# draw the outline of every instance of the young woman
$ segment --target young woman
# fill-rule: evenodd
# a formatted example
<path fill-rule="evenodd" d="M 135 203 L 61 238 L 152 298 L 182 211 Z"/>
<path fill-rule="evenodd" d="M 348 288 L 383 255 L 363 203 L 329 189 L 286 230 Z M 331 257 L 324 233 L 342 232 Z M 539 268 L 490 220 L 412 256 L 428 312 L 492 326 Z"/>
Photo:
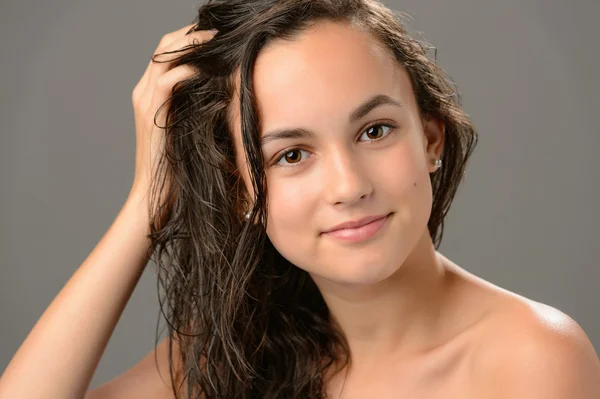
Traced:
<path fill-rule="evenodd" d="M 600 398 L 600 365 L 590 341 L 576 322 L 558 310 L 510 292 L 474 276 L 437 251 L 442 237 L 443 223 L 476 142 L 475 131 L 448 76 L 426 55 L 426 47 L 407 33 L 398 15 L 373 0 L 212 0 L 200 8 L 198 23 L 164 36 L 133 94 L 137 141 L 135 177 L 128 200 L 107 233 L 48 308 L 15 355 L 0 381 L 0 398 L 353 398 Z M 86 394 L 91 378 L 126 303 L 152 253 L 157 263 L 166 303 L 169 337 L 130 371 Z"/>

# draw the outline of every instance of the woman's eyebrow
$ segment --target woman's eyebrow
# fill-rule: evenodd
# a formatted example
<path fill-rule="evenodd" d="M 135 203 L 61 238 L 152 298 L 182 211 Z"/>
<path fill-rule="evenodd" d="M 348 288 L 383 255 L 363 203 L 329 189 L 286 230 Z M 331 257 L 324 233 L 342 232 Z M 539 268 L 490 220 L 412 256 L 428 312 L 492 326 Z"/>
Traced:
<path fill-rule="evenodd" d="M 399 107 L 403 106 L 403 103 L 385 94 L 376 94 L 361 104 L 349 114 L 349 123 L 352 123 L 362 118 L 374 109 L 380 106 L 387 105 L 393 105 Z M 314 137 L 314 133 L 307 129 L 298 127 L 299 128 L 287 128 L 274 130 L 264 134 L 260 140 L 261 146 L 278 139 L 303 138 Z"/>

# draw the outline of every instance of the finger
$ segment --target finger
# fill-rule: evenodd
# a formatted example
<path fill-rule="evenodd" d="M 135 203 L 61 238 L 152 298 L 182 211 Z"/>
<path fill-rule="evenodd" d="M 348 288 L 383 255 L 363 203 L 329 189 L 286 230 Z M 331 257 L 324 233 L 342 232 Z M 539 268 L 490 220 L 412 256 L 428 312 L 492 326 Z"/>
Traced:
<path fill-rule="evenodd" d="M 208 31 L 197 31 L 184 36 L 172 42 L 167 46 L 158 50 L 159 53 L 170 52 L 182 49 L 186 46 L 196 43 L 201 43 L 210 40 L 215 34 Z M 163 74 L 171 68 L 171 64 L 168 60 L 173 60 L 181 56 L 181 52 L 178 52 L 173 55 L 165 55 L 158 59 L 157 60 L 161 62 L 154 62 L 150 69 L 150 81 L 153 82 L 159 76 Z"/>
<path fill-rule="evenodd" d="M 151 67 L 153 62 L 154 61 L 150 60 L 144 73 L 135 87 L 132 94 L 132 101 L 136 104 L 140 99 L 146 89 L 150 74 Z M 176 31 L 164 36 L 161 40 L 161 42 L 166 43 L 170 43 L 185 34 L 190 32 L 196 25 L 195 23 L 185 26 Z"/>
<path fill-rule="evenodd" d="M 198 32 L 193 32 L 172 42 L 164 51 L 173 51 L 182 48 L 187 45 L 191 44 L 195 41 L 203 42 L 211 39 L 215 34 L 208 31 L 196 31 Z M 152 62 L 149 72 L 148 82 L 143 91 L 143 95 L 152 95 L 157 79 L 171 69 L 171 62 Z"/>
<path fill-rule="evenodd" d="M 179 82 L 190 78 L 199 73 L 196 69 L 189 65 L 181 65 L 170 70 L 158 78 L 152 96 L 151 109 L 156 110 L 164 104 L 171 96 L 173 87 Z M 164 126 L 166 108 L 166 104 L 156 117 L 156 121 L 159 126 Z"/>
<path fill-rule="evenodd" d="M 168 33 L 161 38 L 157 47 L 154 52 L 154 54 L 161 53 L 160 49 L 163 49 L 170 46 L 173 42 L 187 35 L 194 33 L 200 33 L 204 32 L 208 34 L 210 39 L 215 34 L 219 31 L 215 29 L 209 30 L 202 30 L 198 29 L 197 23 L 192 23 L 181 28 L 175 31 Z"/>
<path fill-rule="evenodd" d="M 183 36 L 193 28 L 195 24 L 191 24 L 183 27 L 175 31 L 167 33 L 168 34 L 163 35 L 158 44 L 156 49 L 154 53 L 156 53 L 158 49 L 165 47 L 171 43 L 175 40 Z"/>
<path fill-rule="evenodd" d="M 154 94 L 165 97 L 170 96 L 172 90 L 176 83 L 190 78 L 198 74 L 200 72 L 190 65 L 184 64 L 186 65 L 181 65 L 170 70 L 158 78 Z"/>
<path fill-rule="evenodd" d="M 156 63 L 168 63 L 168 61 L 173 60 L 181 55 L 179 51 L 178 51 L 188 46 L 195 45 L 208 41 L 214 37 L 216 31 L 209 31 L 204 30 L 200 31 L 195 31 L 177 38 L 170 42 L 166 45 L 158 48 L 152 58 Z"/>

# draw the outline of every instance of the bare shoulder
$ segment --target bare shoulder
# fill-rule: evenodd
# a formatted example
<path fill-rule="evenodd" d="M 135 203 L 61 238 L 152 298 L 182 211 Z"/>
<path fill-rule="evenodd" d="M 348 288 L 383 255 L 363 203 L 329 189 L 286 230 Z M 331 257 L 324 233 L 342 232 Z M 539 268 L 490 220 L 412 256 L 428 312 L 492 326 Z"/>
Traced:
<path fill-rule="evenodd" d="M 592 344 L 581 326 L 572 318 L 556 308 L 501 290 L 494 292 L 489 295 L 497 295 L 498 299 L 497 306 L 485 320 L 474 351 L 472 372 L 475 383 L 485 397 L 512 398 L 582 398 L 600 398 L 600 362 Z"/>
<path fill-rule="evenodd" d="M 158 346 L 131 368 L 106 383 L 86 393 L 85 399 L 134 399 L 138 398 L 151 399 L 170 399 L 175 398 L 174 391 L 172 384 L 169 357 L 169 339 L 165 338 Z M 178 393 L 187 397 L 186 385 L 181 382 L 179 371 L 180 366 L 177 341 L 173 340 L 171 348 L 173 354 L 172 363 L 175 380 L 179 388 Z"/>
<path fill-rule="evenodd" d="M 585 399 L 600 398 L 600 362 L 593 346 L 583 329 L 572 317 L 553 307 L 530 299 L 495 285 L 463 269 L 446 258 L 448 273 L 451 277 L 456 307 L 455 313 L 481 315 L 470 318 L 478 322 L 470 324 L 467 334 L 463 334 L 469 344 L 469 387 L 474 397 L 527 399 L 548 398 L 574 398 Z"/>

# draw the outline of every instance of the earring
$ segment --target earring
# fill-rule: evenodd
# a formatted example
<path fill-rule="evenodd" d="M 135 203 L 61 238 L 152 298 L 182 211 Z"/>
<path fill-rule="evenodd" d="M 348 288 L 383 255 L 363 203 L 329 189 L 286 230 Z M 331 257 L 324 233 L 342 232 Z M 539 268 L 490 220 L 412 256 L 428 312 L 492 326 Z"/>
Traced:
<path fill-rule="evenodd" d="M 442 165 L 442 160 L 440 159 L 436 159 L 435 162 L 435 164 L 434 162 L 436 168 L 440 168 Z"/>
<path fill-rule="evenodd" d="M 244 212 L 244 217 L 247 219 L 251 218 L 250 217 L 250 213 L 249 211 L 245 213 Z"/>

